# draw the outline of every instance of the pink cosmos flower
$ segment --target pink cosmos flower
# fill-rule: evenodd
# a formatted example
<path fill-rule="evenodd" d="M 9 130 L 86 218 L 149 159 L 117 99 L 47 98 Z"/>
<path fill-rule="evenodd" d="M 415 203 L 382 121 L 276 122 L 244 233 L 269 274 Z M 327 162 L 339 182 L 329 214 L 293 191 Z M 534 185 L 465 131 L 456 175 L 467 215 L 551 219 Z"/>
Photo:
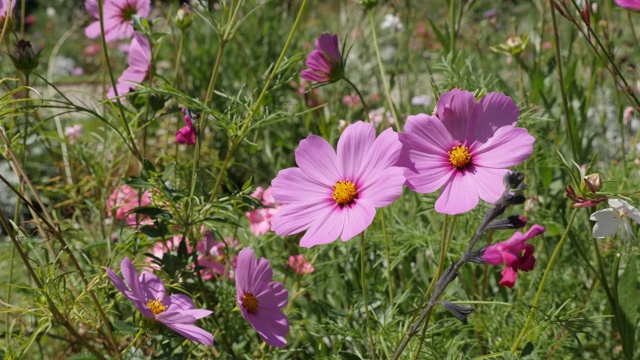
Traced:
<path fill-rule="evenodd" d="M 311 52 L 308 56 L 306 62 L 308 69 L 301 71 L 301 77 L 310 82 L 335 82 L 342 78 L 344 71 L 344 62 L 341 55 L 337 35 L 331 35 L 324 32 L 315 42 L 316 49 Z"/>
<path fill-rule="evenodd" d="M 214 277 L 214 274 L 218 276 L 225 276 L 225 263 L 227 263 L 225 248 L 229 246 L 235 249 L 238 245 L 238 240 L 231 238 L 225 238 L 225 242 L 216 242 L 211 231 L 206 231 L 203 239 L 197 243 L 196 250 L 202 254 L 198 256 L 198 264 L 206 269 L 201 270 L 201 275 L 203 279 L 208 280 Z M 232 279 L 235 277 L 235 265 L 237 256 L 235 254 L 232 258 L 232 267 L 227 275 Z"/>
<path fill-rule="evenodd" d="M 534 246 L 526 243 L 526 241 L 545 232 L 545 227 L 536 224 L 531 227 L 527 233 L 516 232 L 511 238 L 505 241 L 491 245 L 484 251 L 482 258 L 486 263 L 498 266 L 504 263 L 505 269 L 501 272 L 502 278 L 498 284 L 512 288 L 517 278 L 517 270 L 528 271 L 533 269 L 536 261 L 533 255 L 534 250 Z"/>
<path fill-rule="evenodd" d="M 615 3 L 619 6 L 629 9 L 633 10 L 640 11 L 640 0 L 615 0 Z"/>
<path fill-rule="evenodd" d="M 124 281 L 114 272 L 110 268 L 105 268 L 109 277 L 118 290 L 132 302 L 145 317 L 156 320 L 184 337 L 208 346 L 213 346 L 213 335 L 197 326 L 193 325 L 197 320 L 210 315 L 212 311 L 201 309 L 196 309 L 192 301 L 187 295 L 179 294 L 165 296 L 165 287 L 161 279 L 151 273 L 144 272 L 139 276 L 130 259 L 126 258 L 120 263 Z"/>
<path fill-rule="evenodd" d="M 387 129 L 376 138 L 376 132 L 371 124 L 360 121 L 348 126 L 342 134 L 338 142 L 337 154 L 328 142 L 319 136 L 311 135 L 301 142 L 295 153 L 296 162 L 299 167 L 281 170 L 272 182 L 274 198 L 285 206 L 272 220 L 272 229 L 279 235 L 288 235 L 307 230 L 300 242 L 300 246 L 307 247 L 333 242 L 339 237 L 345 242 L 365 230 L 372 222 L 377 208 L 389 205 L 401 195 L 405 178 L 403 174 L 404 168 L 397 166 L 402 146 L 397 134 L 391 129 Z"/>
<path fill-rule="evenodd" d="M 134 227 L 138 224 L 145 225 L 149 225 L 153 223 L 147 216 L 139 215 L 130 212 L 135 208 L 141 206 L 147 206 L 151 204 L 151 191 L 146 191 L 140 196 L 138 192 L 128 185 L 124 184 L 115 188 L 109 197 L 106 204 L 106 211 L 109 216 L 113 216 L 114 212 L 116 220 L 125 220 L 129 226 Z"/>
<path fill-rule="evenodd" d="M 116 87 L 118 96 L 127 94 L 146 78 L 151 66 L 151 49 L 149 41 L 143 34 L 135 33 L 134 37 L 131 43 L 128 61 L 128 66 L 119 78 Z M 106 96 L 113 101 L 116 95 L 114 90 L 112 87 Z"/>
<path fill-rule="evenodd" d="M 16 3 L 20 0 L 12 0 L 11 4 L 9 4 L 11 0 L 0 0 L 0 24 L 2 23 L 5 18 L 7 18 L 12 17 L 13 11 L 15 7 Z"/>
<path fill-rule="evenodd" d="M 473 94 L 464 90 L 454 89 L 439 97 L 435 116 L 423 114 L 408 117 L 404 133 L 400 133 L 400 139 L 405 146 L 402 159 L 407 162 L 406 176 L 408 185 L 412 190 L 422 193 L 431 193 L 442 187 L 442 191 L 435 204 L 435 210 L 440 213 L 455 214 L 467 212 L 476 206 L 480 198 L 493 204 L 504 192 L 503 179 L 508 167 L 518 165 L 532 154 L 534 138 L 523 128 L 515 128 L 520 111 L 510 98 L 500 93 L 489 93 L 477 103 Z"/>
<path fill-rule="evenodd" d="M 106 42 L 110 42 L 119 39 L 126 39 L 131 38 L 134 33 L 132 22 L 132 16 L 137 15 L 143 17 L 148 17 L 150 13 L 151 0 L 103 0 L 103 7 L 105 38 Z M 92 39 L 100 37 L 101 31 L 99 19 L 99 9 L 97 0 L 85 0 L 85 6 L 90 15 L 97 20 L 92 23 L 85 29 L 85 33 L 88 38 Z"/>
<path fill-rule="evenodd" d="M 65 127 L 65 135 L 68 140 L 70 144 L 74 144 L 76 139 L 79 139 L 82 135 L 83 128 L 81 124 L 76 124 L 74 125 L 69 127 Z"/>
<path fill-rule="evenodd" d="M 191 118 L 189 114 L 183 109 L 183 113 L 185 114 L 184 119 L 186 126 L 182 128 L 177 131 L 175 136 L 176 142 L 180 144 L 191 145 L 195 145 L 196 141 L 196 130 Z"/>
<path fill-rule="evenodd" d="M 306 258 L 305 254 L 294 255 L 290 256 L 287 265 L 290 267 L 298 274 L 303 275 L 311 273 L 315 271 L 314 267 L 311 264 Z"/>
<path fill-rule="evenodd" d="M 276 347 L 285 347 L 286 343 L 285 337 L 289 332 L 289 320 L 280 310 L 288 304 L 288 292 L 280 282 L 272 282 L 272 271 L 268 260 L 262 258 L 256 259 L 253 250 L 245 247 L 238 255 L 238 264 L 236 272 L 236 284 L 237 302 L 243 316 L 252 326 L 267 344 Z"/>
<path fill-rule="evenodd" d="M 272 187 L 268 187 L 265 191 L 262 187 L 258 186 L 251 196 L 261 201 L 265 208 L 261 208 L 245 213 L 250 222 L 250 232 L 256 236 L 260 236 L 266 234 L 271 228 L 271 219 L 281 210 L 281 204 L 274 199 L 272 193 Z"/>

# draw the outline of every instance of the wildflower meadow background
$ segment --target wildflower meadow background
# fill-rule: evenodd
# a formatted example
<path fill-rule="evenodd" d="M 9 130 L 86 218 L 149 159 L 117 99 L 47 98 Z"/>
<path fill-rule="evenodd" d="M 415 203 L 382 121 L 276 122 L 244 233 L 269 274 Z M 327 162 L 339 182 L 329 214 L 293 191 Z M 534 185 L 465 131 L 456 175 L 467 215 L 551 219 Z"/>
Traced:
<path fill-rule="evenodd" d="M 640 221 L 640 0 L 459 1 L 413 0 L 163 0 L 0 0 L 0 359 L 640 359 L 640 285 L 638 225 Z"/>

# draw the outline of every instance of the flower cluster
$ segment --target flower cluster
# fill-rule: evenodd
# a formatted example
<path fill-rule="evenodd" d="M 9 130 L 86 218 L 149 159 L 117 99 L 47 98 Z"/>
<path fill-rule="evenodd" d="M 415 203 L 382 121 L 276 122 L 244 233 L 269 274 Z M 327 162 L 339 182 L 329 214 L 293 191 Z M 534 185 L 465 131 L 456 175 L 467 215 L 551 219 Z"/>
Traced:
<path fill-rule="evenodd" d="M 292 268 L 294 272 L 300 275 L 304 275 L 309 274 L 315 271 L 315 270 L 311 263 L 309 262 L 304 254 L 300 254 L 298 255 L 294 255 L 290 256 L 287 265 Z"/>
<path fill-rule="evenodd" d="M 145 191 L 141 194 L 139 193 L 129 185 L 124 184 L 115 188 L 107 200 L 106 207 L 107 216 L 115 216 L 116 219 L 125 221 L 129 226 L 134 227 L 141 224 L 146 225 L 152 224 L 152 221 L 146 216 L 132 213 L 133 208 L 151 205 L 151 191 Z"/>
<path fill-rule="evenodd" d="M 261 208 L 245 213 L 250 222 L 250 232 L 256 236 L 260 236 L 265 234 L 270 230 L 272 218 L 281 210 L 281 204 L 277 201 L 276 201 L 272 194 L 272 187 L 268 187 L 267 189 L 263 189 L 262 187 L 258 186 L 251 196 L 261 201 L 264 208 Z"/>

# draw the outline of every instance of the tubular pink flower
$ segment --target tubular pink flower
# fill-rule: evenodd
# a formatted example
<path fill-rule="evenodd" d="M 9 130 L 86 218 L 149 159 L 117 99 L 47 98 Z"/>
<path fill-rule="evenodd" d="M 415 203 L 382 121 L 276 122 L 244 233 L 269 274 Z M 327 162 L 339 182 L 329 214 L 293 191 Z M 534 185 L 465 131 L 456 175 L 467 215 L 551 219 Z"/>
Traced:
<path fill-rule="evenodd" d="M 288 304 L 288 292 L 280 282 L 272 282 L 272 271 L 268 260 L 262 258 L 256 259 L 253 250 L 245 247 L 238 255 L 236 274 L 236 284 L 237 302 L 243 316 L 267 344 L 276 347 L 285 347 L 286 343 L 285 337 L 289 332 L 289 320 L 280 310 Z"/>
<path fill-rule="evenodd" d="M 180 144 L 191 145 L 195 145 L 196 141 L 196 130 L 191 118 L 188 114 L 185 113 L 184 120 L 186 126 L 182 128 L 177 131 L 175 136 L 176 142 Z"/>
<path fill-rule="evenodd" d="M 103 0 L 103 7 L 105 39 L 108 42 L 120 39 L 127 39 L 132 37 L 134 33 L 132 22 L 132 16 L 136 15 L 147 18 L 150 14 L 151 0 Z M 97 0 L 85 0 L 85 7 L 91 16 L 98 20 L 93 22 L 85 29 L 85 33 L 88 38 L 92 39 L 100 37 L 101 30 L 99 19 L 99 9 Z"/>
<path fill-rule="evenodd" d="M 518 108 L 510 98 L 500 93 L 489 93 L 477 103 L 473 94 L 465 90 L 453 89 L 440 97 L 437 104 L 437 112 L 435 116 L 423 114 L 409 116 L 405 128 L 405 133 L 399 134 L 404 146 L 403 159 L 408 168 L 405 173 L 408 185 L 412 190 L 422 193 L 429 193 L 443 188 L 435 204 L 435 210 L 441 213 L 456 214 L 467 212 L 476 206 L 480 198 L 490 203 L 497 201 L 502 194 L 504 189 L 502 180 L 509 167 L 519 164 L 532 154 L 534 138 L 526 129 L 515 127 L 519 113 Z"/>
<path fill-rule="evenodd" d="M 536 261 L 533 255 L 534 250 L 534 246 L 525 242 L 535 236 L 542 234 L 546 230 L 543 226 L 535 224 L 524 234 L 518 231 L 508 240 L 491 245 L 484 251 L 482 258 L 486 263 L 497 266 L 504 264 L 505 268 L 501 273 L 503 277 L 499 284 L 508 287 L 513 287 L 517 278 L 517 270 L 528 271 L 533 269 Z"/>
<path fill-rule="evenodd" d="M 212 311 L 201 309 L 196 309 L 192 301 L 187 295 L 179 294 L 165 296 L 165 287 L 161 279 L 151 273 L 144 272 L 139 276 L 130 259 L 126 258 L 121 262 L 121 269 L 124 281 L 109 268 L 105 269 L 109 277 L 118 290 L 132 302 L 145 317 L 156 320 L 184 337 L 208 346 L 213 346 L 213 335 L 199 327 L 193 325 L 196 320 L 210 315 Z"/>
<path fill-rule="evenodd" d="M 296 163 L 300 167 L 281 170 L 272 182 L 274 199 L 285 205 L 272 220 L 272 229 L 279 235 L 289 235 L 307 230 L 300 242 L 300 246 L 307 247 L 333 242 L 339 237 L 346 241 L 361 233 L 372 223 L 377 208 L 386 206 L 392 203 L 401 195 L 405 178 L 403 174 L 404 168 L 396 166 L 402 147 L 397 134 L 391 129 L 387 129 L 376 138 L 375 128 L 370 124 L 358 121 L 345 129 L 338 142 L 337 153 L 327 141 L 320 137 L 311 135 L 301 142 L 295 153 Z"/>
<path fill-rule="evenodd" d="M 640 0 L 615 0 L 615 3 L 619 6 L 629 9 L 633 10 L 640 11 Z"/>
<path fill-rule="evenodd" d="M 310 82 L 334 82 L 339 80 L 343 77 L 344 69 L 344 63 L 340 51 L 337 35 L 331 35 L 324 32 L 315 42 L 316 49 L 311 52 L 308 56 L 306 62 L 308 69 L 301 71 L 301 77 Z"/>
<path fill-rule="evenodd" d="M 137 85 L 137 83 L 143 82 L 147 76 L 151 66 L 151 49 L 149 41 L 143 34 L 135 33 L 134 37 L 131 43 L 129 51 L 128 66 L 119 78 L 116 87 L 119 96 L 125 95 L 132 91 Z M 107 97 L 113 101 L 115 101 L 115 92 L 112 87 L 107 94 Z"/>

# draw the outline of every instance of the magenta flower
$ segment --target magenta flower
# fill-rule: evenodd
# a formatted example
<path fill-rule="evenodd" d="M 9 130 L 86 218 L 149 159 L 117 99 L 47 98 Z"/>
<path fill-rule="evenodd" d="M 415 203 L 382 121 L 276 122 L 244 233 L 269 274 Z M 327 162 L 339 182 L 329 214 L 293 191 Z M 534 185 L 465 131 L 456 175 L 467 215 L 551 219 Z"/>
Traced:
<path fill-rule="evenodd" d="M 640 0 L 615 0 L 615 3 L 619 6 L 629 9 L 633 10 L 640 11 Z"/>
<path fill-rule="evenodd" d="M 115 188 L 107 200 L 106 207 L 107 214 L 111 216 L 115 215 L 116 220 L 125 220 L 129 226 L 134 227 L 139 224 L 149 225 L 153 223 L 152 220 L 145 215 L 139 215 L 130 212 L 135 208 L 142 206 L 147 206 L 151 204 L 151 191 L 144 191 L 141 195 L 134 189 L 128 185 L 124 184 Z"/>
<path fill-rule="evenodd" d="M 236 274 L 236 284 L 237 302 L 243 316 L 252 326 L 267 344 L 276 347 L 285 347 L 286 343 L 285 337 L 289 332 L 289 319 L 280 311 L 288 302 L 288 292 L 280 282 L 272 282 L 272 271 L 268 260 L 261 258 L 256 260 L 253 250 L 249 248 L 245 248 L 239 253 Z"/>
<path fill-rule="evenodd" d="M 515 128 L 519 113 L 517 107 L 510 98 L 500 93 L 489 93 L 477 103 L 473 94 L 464 90 L 454 89 L 439 97 L 436 116 L 421 114 L 408 117 L 404 133 L 400 133 L 400 139 L 405 146 L 403 160 L 409 163 L 405 174 L 408 185 L 412 190 L 422 193 L 431 193 L 442 187 L 442 191 L 435 204 L 435 210 L 440 213 L 457 214 L 469 211 L 477 205 L 480 198 L 490 203 L 497 201 L 504 191 L 503 178 L 509 167 L 519 164 L 532 154 L 534 138 L 523 128 Z"/>
<path fill-rule="evenodd" d="M 345 242 L 365 230 L 372 222 L 377 208 L 389 205 L 401 195 L 405 178 L 403 174 L 404 168 L 397 166 L 402 145 L 393 129 L 387 129 L 376 138 L 375 128 L 370 124 L 359 121 L 348 126 L 339 139 L 336 153 L 328 142 L 319 136 L 311 135 L 301 142 L 295 153 L 296 162 L 299 167 L 281 170 L 272 182 L 274 198 L 285 206 L 272 220 L 272 229 L 279 235 L 288 235 L 307 230 L 300 242 L 300 246 L 307 247 L 333 242 L 339 237 Z"/>
<path fill-rule="evenodd" d="M 205 269 L 201 270 L 202 279 L 208 280 L 214 277 L 214 274 L 218 276 L 223 276 L 228 275 L 232 280 L 234 277 L 234 271 L 235 267 L 234 262 L 237 256 L 233 255 L 231 267 L 232 267 L 227 274 L 225 274 L 227 259 L 225 249 L 228 246 L 234 248 L 238 246 L 238 240 L 231 238 L 225 238 L 225 242 L 216 242 L 211 231 L 206 231 L 203 239 L 196 244 L 196 250 L 202 254 L 198 256 L 198 264 Z"/>
<path fill-rule="evenodd" d="M 526 241 L 537 235 L 544 233 L 545 229 L 543 226 L 535 224 L 524 234 L 518 231 L 508 240 L 488 246 L 482 255 L 482 259 L 489 264 L 499 266 L 504 263 L 505 269 L 501 272 L 502 278 L 499 284 L 511 288 L 513 287 L 517 278 L 517 270 L 528 271 L 533 269 L 536 261 L 533 255 L 534 250 L 534 246 L 530 244 L 526 244 Z"/>
<path fill-rule="evenodd" d="M 118 97 L 129 93 L 140 83 L 146 78 L 151 66 L 151 49 L 149 41 L 143 34 L 135 33 L 134 37 L 131 43 L 128 61 L 128 67 L 118 79 L 118 82 L 116 86 Z M 116 95 L 114 90 L 112 87 L 106 96 L 113 101 Z"/>
<path fill-rule="evenodd" d="M 103 7 L 105 38 L 106 42 L 110 42 L 119 39 L 128 39 L 132 37 L 134 33 L 134 29 L 132 23 L 132 16 L 137 15 L 143 17 L 148 17 L 150 13 L 151 0 L 103 0 Z M 85 29 L 85 33 L 88 38 L 92 39 L 100 37 L 101 31 L 99 19 L 99 9 L 97 0 L 85 0 L 85 6 L 90 15 L 97 20 L 92 23 Z"/>
<path fill-rule="evenodd" d="M 195 145 L 196 141 L 196 130 L 192 120 L 189 114 L 183 109 L 183 113 L 185 114 L 184 119 L 186 126 L 181 128 L 176 132 L 175 137 L 176 142 L 180 144 L 191 145 Z"/>
<path fill-rule="evenodd" d="M 210 315 L 212 311 L 201 309 L 196 309 L 192 301 L 187 295 L 179 294 L 165 296 L 165 287 L 161 279 L 151 273 L 144 272 L 139 276 L 131 261 L 126 257 L 121 264 L 121 269 L 125 282 L 109 268 L 104 268 L 115 287 L 132 302 L 145 317 L 156 320 L 184 337 L 208 346 L 213 346 L 213 335 L 206 331 L 194 325 L 196 320 Z"/>
<path fill-rule="evenodd" d="M 295 255 L 290 256 L 287 265 L 293 269 L 297 274 L 302 275 L 308 274 L 314 272 L 315 270 L 304 254 L 300 254 L 293 256 Z"/>
<path fill-rule="evenodd" d="M 12 17 L 12 14 L 16 4 L 19 0 L 12 0 L 11 4 L 9 4 L 11 0 L 0 0 L 0 24 L 3 24 L 2 23 L 5 18 L 9 18 Z"/>
<path fill-rule="evenodd" d="M 306 62 L 308 69 L 301 71 L 301 77 L 310 82 L 334 82 L 339 80 L 343 77 L 344 69 L 344 62 L 340 52 L 337 35 L 331 35 L 324 32 L 315 42 L 316 49 L 311 52 L 308 56 Z"/>
<path fill-rule="evenodd" d="M 250 222 L 250 232 L 256 236 L 260 236 L 266 234 L 271 228 L 271 219 L 281 210 L 281 204 L 274 199 L 272 193 L 272 187 L 268 187 L 265 191 L 262 187 L 258 186 L 251 196 L 261 201 L 265 208 L 261 208 L 245 213 Z"/>

